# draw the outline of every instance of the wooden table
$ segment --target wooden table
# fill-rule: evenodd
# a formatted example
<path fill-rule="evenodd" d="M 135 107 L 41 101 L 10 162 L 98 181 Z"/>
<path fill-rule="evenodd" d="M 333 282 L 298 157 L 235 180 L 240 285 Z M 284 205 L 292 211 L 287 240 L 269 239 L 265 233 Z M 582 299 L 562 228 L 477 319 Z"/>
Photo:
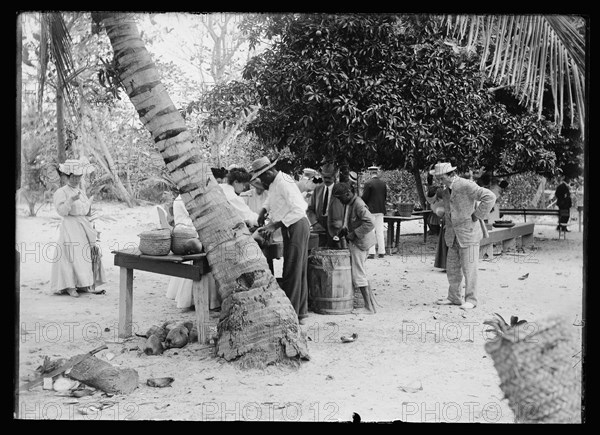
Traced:
<path fill-rule="evenodd" d="M 206 343 L 208 339 L 208 328 L 200 328 L 200 324 L 208 326 L 209 318 L 209 307 L 208 292 L 201 292 L 200 281 L 203 275 L 211 271 L 205 253 L 186 255 L 178 255 L 154 256 L 142 254 L 137 247 L 114 252 L 114 265 L 120 267 L 119 324 L 118 338 L 126 338 L 132 335 L 133 279 L 133 270 L 141 270 L 171 276 L 191 279 L 193 282 L 192 286 L 198 329 L 198 339 L 200 343 Z"/>
<path fill-rule="evenodd" d="M 402 221 L 406 221 L 423 219 L 423 227 L 424 243 L 427 243 L 427 234 L 428 230 L 427 219 L 432 210 L 415 211 L 411 216 L 384 216 L 384 222 L 388 224 L 387 236 L 386 251 L 391 254 L 394 247 L 398 248 Z"/>
<path fill-rule="evenodd" d="M 177 255 L 171 254 L 164 256 L 154 256 L 142 254 L 136 247 L 118 251 L 114 251 L 114 265 L 120 267 L 119 319 L 118 338 L 126 338 L 132 335 L 133 281 L 133 270 L 140 270 L 164 275 L 192 279 L 192 290 L 198 329 L 198 341 L 205 344 L 209 338 L 209 296 L 207 291 L 201 291 L 201 277 L 211 271 L 205 253 L 186 255 Z M 281 258 L 283 251 L 281 243 L 275 243 L 261 249 L 273 274 L 273 258 Z"/>

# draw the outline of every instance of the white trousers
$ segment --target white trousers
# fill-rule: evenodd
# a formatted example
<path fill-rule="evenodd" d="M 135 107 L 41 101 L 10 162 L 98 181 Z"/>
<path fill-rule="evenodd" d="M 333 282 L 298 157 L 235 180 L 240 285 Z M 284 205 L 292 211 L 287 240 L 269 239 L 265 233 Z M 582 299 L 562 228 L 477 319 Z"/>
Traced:
<path fill-rule="evenodd" d="M 348 245 L 351 257 L 351 274 L 353 286 L 354 288 L 364 287 L 368 286 L 368 281 L 366 273 L 365 265 L 367 258 L 367 251 L 363 251 L 350 241 Z"/>
<path fill-rule="evenodd" d="M 386 252 L 385 248 L 384 225 L 384 213 L 372 213 L 375 221 L 375 226 L 374 230 L 376 237 L 376 245 L 374 245 L 369 249 L 368 254 L 385 254 Z"/>

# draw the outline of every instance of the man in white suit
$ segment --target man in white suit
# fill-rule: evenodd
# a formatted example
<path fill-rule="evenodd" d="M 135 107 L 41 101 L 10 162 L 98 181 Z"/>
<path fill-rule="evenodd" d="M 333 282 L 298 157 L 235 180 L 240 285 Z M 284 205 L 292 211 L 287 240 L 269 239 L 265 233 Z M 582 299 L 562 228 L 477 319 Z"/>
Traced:
<path fill-rule="evenodd" d="M 445 213 L 445 242 L 448 247 L 446 268 L 449 285 L 447 298 L 436 301 L 438 305 L 460 305 L 460 308 L 466 310 L 474 308 L 477 304 L 477 273 L 480 241 L 483 236 L 482 227 L 483 223 L 482 219 L 488 214 L 495 203 L 496 198 L 493 192 L 488 189 L 479 186 L 474 182 L 460 177 L 455 173 L 456 168 L 449 163 L 437 163 L 430 172 L 436 180 L 445 186 L 437 194 L 443 201 Z M 465 302 L 463 303 L 461 292 L 461 286 L 463 275 L 465 280 Z"/>

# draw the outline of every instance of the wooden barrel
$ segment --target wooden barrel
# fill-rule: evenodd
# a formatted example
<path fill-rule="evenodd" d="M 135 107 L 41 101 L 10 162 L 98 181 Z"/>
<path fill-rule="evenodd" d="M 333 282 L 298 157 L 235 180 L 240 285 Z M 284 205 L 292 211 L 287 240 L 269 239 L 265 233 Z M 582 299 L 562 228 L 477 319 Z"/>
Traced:
<path fill-rule="evenodd" d="M 348 314 L 352 312 L 354 304 L 354 293 L 351 274 L 351 257 L 348 249 L 337 249 L 315 248 L 309 257 L 308 264 L 309 305 L 314 312 L 322 314 Z"/>

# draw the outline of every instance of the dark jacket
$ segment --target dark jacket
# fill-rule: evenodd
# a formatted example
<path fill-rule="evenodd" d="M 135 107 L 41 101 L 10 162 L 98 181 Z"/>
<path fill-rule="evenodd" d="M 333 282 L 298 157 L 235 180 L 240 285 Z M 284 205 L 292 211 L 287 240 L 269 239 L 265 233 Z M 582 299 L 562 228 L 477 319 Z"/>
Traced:
<path fill-rule="evenodd" d="M 332 195 L 329 197 L 328 214 L 327 216 L 323 216 L 323 206 L 325 185 L 321 183 L 315 189 L 310 199 L 307 209 L 307 216 L 311 224 L 318 223 L 320 226 L 315 225 L 314 229 L 320 230 L 319 226 L 324 230 L 326 228 L 330 237 L 337 235 L 343 224 L 343 214 L 344 206 L 339 200 Z"/>
<path fill-rule="evenodd" d="M 368 207 L 371 213 L 381 213 L 386 214 L 387 187 L 386 183 L 377 177 L 373 177 L 365 183 L 362 199 Z"/>
<path fill-rule="evenodd" d="M 557 207 L 560 209 L 568 209 L 572 207 L 572 202 L 570 194 L 570 190 L 568 186 L 565 182 L 563 182 L 557 186 L 555 193 Z"/>

